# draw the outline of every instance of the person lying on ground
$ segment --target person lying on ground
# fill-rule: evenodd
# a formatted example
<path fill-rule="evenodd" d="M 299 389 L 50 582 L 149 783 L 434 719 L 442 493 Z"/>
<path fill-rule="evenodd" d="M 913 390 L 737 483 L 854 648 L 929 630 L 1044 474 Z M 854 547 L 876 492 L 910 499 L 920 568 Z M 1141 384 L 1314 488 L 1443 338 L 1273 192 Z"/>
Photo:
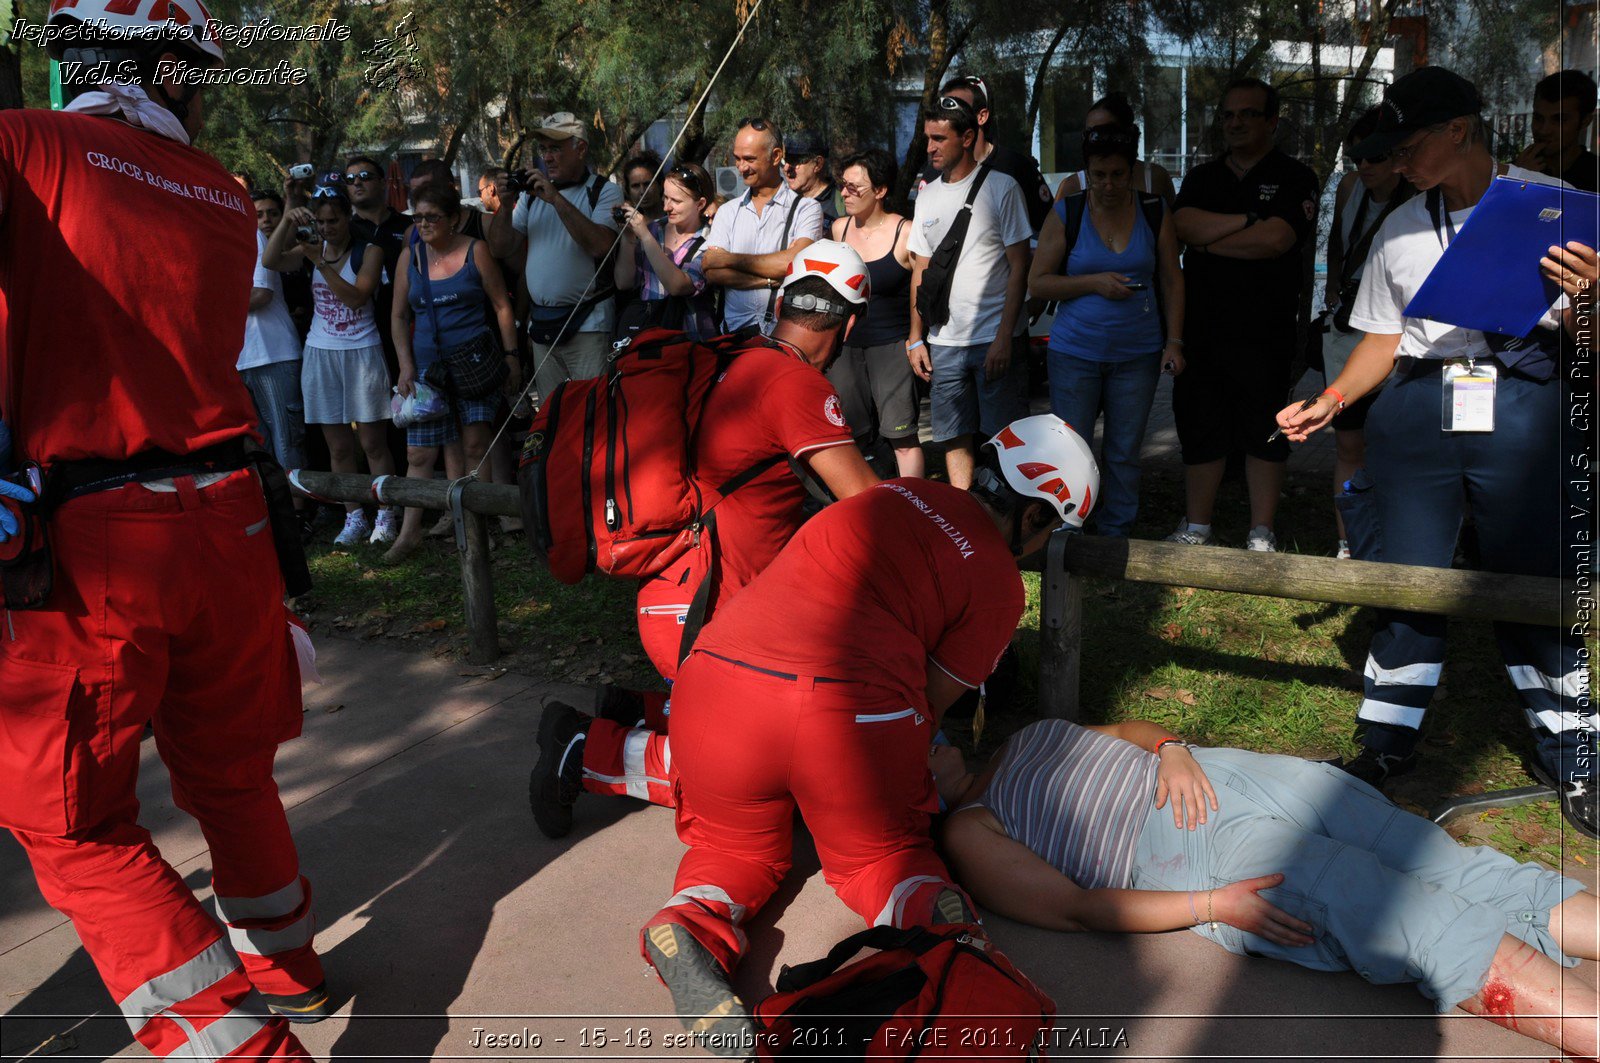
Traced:
<path fill-rule="evenodd" d="M 1153 932 L 1187 928 L 1237 954 L 1268 956 L 1318 970 L 1354 970 L 1376 985 L 1411 981 L 1443 1013 L 1458 1007 L 1582 1057 L 1596 1056 L 1596 989 L 1569 968 L 1596 956 L 1597 897 L 1571 878 L 1483 847 L 1462 847 L 1437 825 L 1399 808 L 1369 785 L 1333 767 L 1292 757 L 1223 748 L 1193 748 L 1155 724 L 1138 721 L 1086 728 L 1060 719 L 1031 723 L 1009 739 L 984 771 L 968 772 L 960 750 L 940 744 L 929 753 L 939 795 L 953 811 L 943 829 L 943 851 L 959 882 L 979 904 L 1001 915 L 1048 929 Z"/>

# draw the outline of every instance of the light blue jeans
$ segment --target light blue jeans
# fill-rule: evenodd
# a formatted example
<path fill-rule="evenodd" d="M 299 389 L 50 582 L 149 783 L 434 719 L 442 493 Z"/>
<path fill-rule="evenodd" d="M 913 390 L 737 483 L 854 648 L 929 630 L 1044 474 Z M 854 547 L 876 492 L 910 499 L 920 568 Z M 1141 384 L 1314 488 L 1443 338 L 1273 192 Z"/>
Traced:
<path fill-rule="evenodd" d="M 1564 955 L 1548 931 L 1550 910 L 1581 889 L 1577 882 L 1531 863 L 1520 863 L 1490 848 L 1461 846 L 1436 824 L 1400 809 L 1372 787 L 1335 768 L 1297 758 L 1232 749 L 1199 749 L 1194 752 L 1216 791 L 1219 808 L 1197 831 L 1175 828 L 1171 808 L 1152 809 L 1137 844 L 1133 887 L 1153 890 L 1206 891 L 1245 879 L 1283 872 L 1284 882 L 1260 895 L 1315 928 L 1315 943 L 1301 947 L 1282 946 L 1223 923 L 1202 923 L 1193 930 L 1237 954 L 1273 957 L 1318 970 L 1354 970 L 1374 985 L 1413 981 L 1443 1014 L 1481 989 L 1503 935 L 1515 936 L 1567 968 L 1579 962 Z M 1206 897 L 1195 897 L 1198 914 L 1205 917 Z"/>
<path fill-rule="evenodd" d="M 305 416 L 301 385 L 302 361 L 296 359 L 245 369 L 240 373 L 257 409 L 260 430 L 267 448 L 284 469 L 298 469 L 304 465 Z"/>
<path fill-rule="evenodd" d="M 1100 460 L 1100 498 L 1089 520 L 1101 535 L 1127 537 L 1138 514 L 1141 448 L 1159 378 L 1159 352 L 1120 362 L 1093 361 L 1052 349 L 1047 353 L 1051 410 L 1092 445 L 1095 422 L 1104 414 Z"/>

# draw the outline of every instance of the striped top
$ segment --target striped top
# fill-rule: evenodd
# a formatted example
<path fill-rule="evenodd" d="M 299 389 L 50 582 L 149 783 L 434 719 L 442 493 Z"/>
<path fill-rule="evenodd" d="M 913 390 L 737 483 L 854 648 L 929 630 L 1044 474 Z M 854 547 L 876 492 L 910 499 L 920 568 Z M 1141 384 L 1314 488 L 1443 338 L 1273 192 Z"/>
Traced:
<path fill-rule="evenodd" d="M 1137 840 L 1154 798 L 1158 757 L 1130 743 L 1062 720 L 1050 719 L 1028 725 L 1011 737 L 1001 763 L 983 795 L 971 804 L 986 807 L 998 820 L 1005 832 L 1085 889 L 1130 887 Z"/>

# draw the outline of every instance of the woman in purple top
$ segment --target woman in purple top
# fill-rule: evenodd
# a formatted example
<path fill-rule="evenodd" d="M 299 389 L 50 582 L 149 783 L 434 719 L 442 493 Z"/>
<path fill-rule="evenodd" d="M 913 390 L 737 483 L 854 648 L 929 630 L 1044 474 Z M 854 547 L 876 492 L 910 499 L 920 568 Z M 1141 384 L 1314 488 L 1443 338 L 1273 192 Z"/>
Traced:
<path fill-rule="evenodd" d="M 712 292 L 708 288 L 701 262 L 708 234 L 706 214 L 710 181 L 702 167 L 681 163 L 663 177 L 661 202 L 666 215 L 652 222 L 644 214 L 632 207 L 619 208 L 626 215 L 621 247 L 614 266 L 614 281 L 619 290 L 636 290 L 636 298 L 624 308 L 618 324 L 619 336 L 632 334 L 645 327 L 681 328 L 691 340 L 704 340 L 717 334 Z"/>
<path fill-rule="evenodd" d="M 1090 440 L 1102 411 L 1105 416 L 1100 463 L 1103 495 L 1095 511 L 1094 526 L 1100 534 L 1127 537 L 1137 514 L 1140 449 L 1160 372 L 1181 373 L 1184 294 L 1177 240 L 1169 212 L 1158 197 L 1135 193 L 1129 186 L 1137 148 L 1134 136 L 1120 127 L 1090 129 L 1083 140 L 1089 189 L 1057 202 L 1041 233 L 1029 277 L 1030 296 L 1059 302 L 1049 340 L 1048 365 L 1052 411 Z"/>
<path fill-rule="evenodd" d="M 1154 932 L 1187 928 L 1237 954 L 1278 958 L 1317 970 L 1355 970 L 1375 984 L 1413 982 L 1441 1013 L 1457 1006 L 1583 1057 L 1596 1055 L 1595 988 L 1569 968 L 1596 956 L 1597 898 L 1572 879 L 1489 849 L 1462 847 L 1440 827 L 1393 804 L 1375 789 L 1337 768 L 1296 758 L 1221 748 L 1194 749 L 1158 725 L 1139 721 L 1093 727 L 1046 719 L 1013 734 L 986 771 L 971 773 L 954 747 L 933 746 L 929 764 L 942 801 L 954 809 L 943 830 L 944 853 L 959 882 L 978 903 L 1002 915 L 1049 929 Z"/>

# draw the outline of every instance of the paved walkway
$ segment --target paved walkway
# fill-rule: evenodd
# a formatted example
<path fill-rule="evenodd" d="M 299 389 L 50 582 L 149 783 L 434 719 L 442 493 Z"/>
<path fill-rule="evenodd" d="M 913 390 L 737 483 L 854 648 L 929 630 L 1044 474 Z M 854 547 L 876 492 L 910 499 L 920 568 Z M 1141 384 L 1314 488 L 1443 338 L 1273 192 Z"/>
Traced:
<path fill-rule="evenodd" d="M 526 784 L 541 696 L 570 690 L 369 643 L 332 639 L 321 644 L 324 685 L 308 692 L 305 734 L 280 753 L 277 774 L 315 894 L 322 950 L 340 1012 L 302 1033 L 319 1059 L 678 1058 L 694 1051 L 661 1049 L 663 1037 L 680 1031 L 665 990 L 647 976 L 636 946 L 636 929 L 667 896 L 680 849 L 667 811 L 616 799 L 585 798 L 573 836 L 554 844 L 536 833 L 526 807 Z M 1152 1059 L 1551 1058 L 1544 1046 L 1461 1013 L 1438 1018 L 1414 990 L 1233 957 L 1188 933 L 1122 937 L 1048 933 L 992 916 L 987 922 L 997 943 L 1058 1001 L 1060 1057 Z M 70 927 L 40 900 L 20 849 L 7 837 L 0 847 L 0 1057 L 28 1056 L 48 1037 L 65 1034 L 74 1045 L 52 1059 L 142 1058 Z M 799 831 L 795 872 L 750 929 L 751 952 L 738 977 L 748 998 L 768 992 L 779 964 L 809 960 L 860 927 L 822 881 L 814 854 Z M 147 742 L 141 784 L 142 820 L 188 882 L 205 895 L 210 865 L 196 826 L 173 807 L 160 762 Z M 525 1029 L 542 1040 L 537 1048 L 517 1042 Z M 646 1030 L 655 1047 L 639 1047 Z"/>

